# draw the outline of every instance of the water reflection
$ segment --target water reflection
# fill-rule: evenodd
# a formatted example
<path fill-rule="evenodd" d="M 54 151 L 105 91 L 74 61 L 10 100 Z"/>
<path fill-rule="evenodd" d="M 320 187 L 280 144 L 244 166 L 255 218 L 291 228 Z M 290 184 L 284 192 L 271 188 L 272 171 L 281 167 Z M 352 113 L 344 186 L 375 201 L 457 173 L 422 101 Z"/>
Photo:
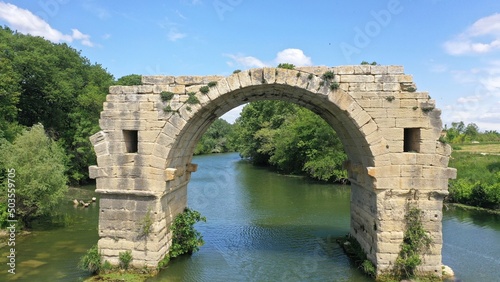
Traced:
<path fill-rule="evenodd" d="M 189 186 L 188 199 L 189 205 L 207 217 L 208 221 L 197 225 L 207 243 L 193 256 L 175 259 L 168 268 L 149 281 L 370 281 L 351 265 L 332 237 L 348 234 L 350 221 L 349 208 L 350 190 L 348 186 L 323 185 L 299 178 L 277 175 L 262 168 L 255 168 L 240 160 L 237 154 L 195 157 L 194 162 L 199 164 L 199 170 L 195 173 Z M 46 228 L 16 240 L 17 270 L 16 276 L 9 276 L 4 267 L 0 273 L 0 282 L 15 278 L 19 281 L 78 281 L 89 275 L 77 269 L 76 265 L 81 255 L 97 241 L 98 208 L 96 203 L 87 209 L 75 208 L 69 202 L 60 209 L 75 223 L 63 228 Z M 497 281 L 500 276 L 500 216 L 450 207 L 443 214 L 443 262 L 452 267 L 461 281 Z M 5 259 L 9 250 L 4 246 L 0 251 L 0 255 Z M 88 186 L 86 190 L 92 190 L 96 187 Z"/>

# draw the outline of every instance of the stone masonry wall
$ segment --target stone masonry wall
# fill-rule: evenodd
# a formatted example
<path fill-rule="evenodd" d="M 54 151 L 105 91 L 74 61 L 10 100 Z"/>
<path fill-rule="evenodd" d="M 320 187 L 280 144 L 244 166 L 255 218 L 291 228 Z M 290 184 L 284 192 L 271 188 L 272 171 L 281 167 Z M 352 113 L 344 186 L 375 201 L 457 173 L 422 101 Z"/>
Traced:
<path fill-rule="evenodd" d="M 455 178 L 456 171 L 447 167 L 451 151 L 449 147 L 439 141 L 441 127 L 440 112 L 428 93 L 418 91 L 411 76 L 406 74 L 401 66 L 302 67 L 292 70 L 269 68 L 252 69 L 226 76 L 143 76 L 141 86 L 111 86 L 103 107 L 100 122 L 101 131 L 91 137 L 96 153 L 98 165 L 89 168 L 91 177 L 96 178 L 97 190 L 100 194 L 99 247 L 105 259 L 117 265 L 119 252 L 132 250 L 133 265 L 154 267 L 167 252 L 171 242 L 170 226 L 174 217 L 185 208 L 187 200 L 187 185 L 191 175 L 198 167 L 191 163 L 194 147 L 205 130 L 215 119 L 236 106 L 256 100 L 269 99 L 288 101 L 308 108 L 317 113 L 335 129 L 342 141 L 349 160 L 345 164 L 351 183 L 351 233 L 360 243 L 380 273 L 391 269 L 399 252 L 404 230 L 404 215 L 409 204 L 417 206 L 424 211 L 424 224 L 433 239 L 433 247 L 424 257 L 422 271 L 440 276 L 442 236 L 441 229 L 443 196 L 447 195 L 448 178 Z M 144 221 L 149 217 L 153 223 L 148 233 L 144 234 Z M 328 80 L 323 76 L 329 70 L 336 75 Z"/>

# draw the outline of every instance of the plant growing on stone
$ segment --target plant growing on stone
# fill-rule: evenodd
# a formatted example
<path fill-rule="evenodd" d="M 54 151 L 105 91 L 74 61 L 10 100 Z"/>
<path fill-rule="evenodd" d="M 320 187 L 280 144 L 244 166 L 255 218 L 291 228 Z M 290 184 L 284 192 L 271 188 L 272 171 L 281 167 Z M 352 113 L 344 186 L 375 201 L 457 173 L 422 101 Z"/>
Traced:
<path fill-rule="evenodd" d="M 432 106 L 425 106 L 427 107 L 422 107 L 421 110 L 425 113 L 427 113 L 433 111 L 435 108 Z"/>
<path fill-rule="evenodd" d="M 78 268 L 82 270 L 87 271 L 92 274 L 98 274 L 101 269 L 101 262 L 102 258 L 98 250 L 98 246 L 94 244 L 86 253 L 86 254 L 81 257 L 79 262 L 78 264 Z"/>
<path fill-rule="evenodd" d="M 405 216 L 406 230 L 404 234 L 403 242 L 401 245 L 401 249 L 395 264 L 395 274 L 402 278 L 410 278 L 415 276 L 416 269 L 422 262 L 421 256 L 429 247 L 432 242 L 430 235 L 426 231 L 423 226 L 422 219 L 422 210 L 415 207 L 409 207 L 409 208 Z"/>
<path fill-rule="evenodd" d="M 361 64 L 362 65 L 371 65 L 376 66 L 377 64 L 377 62 L 373 61 L 374 62 L 370 63 L 366 61 L 362 61 Z"/>
<path fill-rule="evenodd" d="M 141 225 L 139 235 L 139 237 L 146 237 L 151 233 L 153 221 L 151 215 L 151 211 L 152 210 L 148 209 L 147 213 L 141 221 Z"/>
<path fill-rule="evenodd" d="M 172 245 L 170 251 L 170 257 L 174 258 L 183 254 L 190 254 L 198 250 L 200 246 L 204 244 L 204 242 L 201 235 L 198 231 L 194 229 L 194 224 L 201 221 L 206 222 L 206 218 L 202 216 L 199 212 L 186 208 L 183 213 L 177 215 L 171 228 L 173 236 L 172 241 Z"/>
<path fill-rule="evenodd" d="M 195 92 L 191 92 L 189 93 L 188 94 L 188 98 L 186 102 L 189 104 L 199 104 L 200 102 L 198 98 L 197 99 L 196 94 Z"/>
<path fill-rule="evenodd" d="M 369 276 L 374 277 L 376 276 L 376 268 L 370 260 L 369 261 L 365 252 L 359 243 L 355 238 L 348 234 L 347 236 L 337 239 L 337 242 L 342 248 L 351 261 L 362 271 Z"/>
<path fill-rule="evenodd" d="M 395 98 L 394 96 L 388 96 L 385 98 L 388 102 L 392 102 Z"/>
<path fill-rule="evenodd" d="M 165 113 L 169 113 L 173 112 L 173 111 L 170 105 L 168 105 L 164 107 L 163 110 Z"/>
<path fill-rule="evenodd" d="M 326 72 L 322 75 L 322 79 L 328 81 L 328 80 L 332 80 L 335 76 L 335 75 L 332 71 L 328 71 Z"/>
<path fill-rule="evenodd" d="M 279 68 L 288 69 L 293 70 L 295 67 L 295 65 L 290 63 L 281 63 L 276 67 Z"/>
<path fill-rule="evenodd" d="M 335 82 L 332 82 L 330 85 L 330 89 L 333 91 L 337 90 L 340 86 L 339 83 Z"/>
<path fill-rule="evenodd" d="M 162 91 L 160 94 L 160 96 L 162 100 L 163 101 L 167 101 L 171 100 L 174 96 L 175 94 L 171 92 L 166 91 Z"/>
<path fill-rule="evenodd" d="M 211 89 L 207 86 L 204 86 L 200 87 L 199 91 L 204 94 L 207 94 L 210 90 Z"/>
<path fill-rule="evenodd" d="M 217 81 L 212 81 L 208 83 L 208 87 L 215 87 L 217 85 Z"/>
<path fill-rule="evenodd" d="M 242 71 L 238 69 L 236 70 L 235 71 L 234 69 L 233 74 L 236 74 Z"/>
<path fill-rule="evenodd" d="M 312 73 L 308 75 L 308 79 L 311 80 L 314 76 Z"/>
<path fill-rule="evenodd" d="M 125 252 L 120 252 L 119 255 L 119 264 L 121 269 L 127 270 L 131 261 L 133 260 L 131 251 L 127 251 Z"/>

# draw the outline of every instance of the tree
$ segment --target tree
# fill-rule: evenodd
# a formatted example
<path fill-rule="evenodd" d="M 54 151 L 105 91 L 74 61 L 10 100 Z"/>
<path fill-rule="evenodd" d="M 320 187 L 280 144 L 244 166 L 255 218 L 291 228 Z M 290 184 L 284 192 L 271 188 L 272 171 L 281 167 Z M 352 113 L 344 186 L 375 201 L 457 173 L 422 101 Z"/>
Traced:
<path fill-rule="evenodd" d="M 347 177 L 346 172 L 340 167 L 346 158 L 341 142 L 331 127 L 322 119 L 311 111 L 293 104 L 279 101 L 261 101 L 248 104 L 243 110 L 235 125 L 236 147 L 242 157 L 249 158 L 254 164 L 271 165 L 283 173 L 300 174 L 305 174 L 312 178 L 324 181 L 343 180 Z"/>
<path fill-rule="evenodd" d="M 98 123 L 99 115 L 109 87 L 113 82 L 113 77 L 100 65 L 91 63 L 77 51 L 65 44 L 54 44 L 42 38 L 16 33 L 7 28 L 0 28 L 0 46 L 2 50 L 0 57 L 0 112 L 2 116 L 0 120 L 0 137 L 12 141 L 22 127 L 30 127 L 38 123 L 42 123 L 50 137 L 58 142 L 64 148 L 69 159 L 68 175 L 73 183 L 84 182 L 87 178 L 89 165 L 95 164 L 95 156 L 88 137 L 99 130 Z"/>
<path fill-rule="evenodd" d="M 5 142 L 0 146 L 0 154 L 2 157 L 0 167 L 3 171 L 14 172 L 11 178 L 15 181 L 16 217 L 24 226 L 29 227 L 31 222 L 35 219 L 44 216 L 51 215 L 58 203 L 59 204 L 67 190 L 67 178 L 65 174 L 66 168 L 66 159 L 64 151 L 60 146 L 46 135 L 44 128 L 41 124 L 37 124 L 30 129 L 25 130 L 17 137 L 13 143 Z M 7 181 L 3 181 L 3 185 L 0 187 L 2 197 L 6 197 L 8 188 Z M 6 202 L 4 198 L 1 202 Z"/>
<path fill-rule="evenodd" d="M 135 74 L 131 74 L 119 78 L 115 83 L 115 85 L 127 86 L 138 85 L 142 85 L 142 75 Z"/>
<path fill-rule="evenodd" d="M 196 155 L 200 154 L 219 153 L 223 153 L 233 151 L 233 146 L 230 140 L 230 137 L 232 133 L 232 125 L 226 121 L 222 119 L 218 119 L 214 122 L 213 122 L 201 138 L 196 147 L 194 154 Z"/>

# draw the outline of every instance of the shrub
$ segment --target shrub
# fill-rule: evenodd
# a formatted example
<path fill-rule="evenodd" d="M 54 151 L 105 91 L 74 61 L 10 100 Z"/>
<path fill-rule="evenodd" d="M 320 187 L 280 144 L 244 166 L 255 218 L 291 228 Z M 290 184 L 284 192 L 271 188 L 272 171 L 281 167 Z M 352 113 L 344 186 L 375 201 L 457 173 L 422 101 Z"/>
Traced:
<path fill-rule="evenodd" d="M 173 111 L 170 105 L 168 105 L 164 107 L 163 110 L 165 113 L 169 113 L 173 112 Z"/>
<path fill-rule="evenodd" d="M 332 71 L 328 71 L 326 72 L 322 75 L 322 79 L 326 80 L 330 80 L 334 78 L 335 76 L 335 75 Z"/>
<path fill-rule="evenodd" d="M 388 102 L 392 102 L 395 98 L 394 96 L 388 96 L 385 98 Z"/>
<path fill-rule="evenodd" d="M 196 96 L 194 92 L 190 92 L 189 94 L 188 92 L 188 96 L 189 96 L 186 102 L 189 104 L 196 104 L 200 103 L 199 99 Z"/>
<path fill-rule="evenodd" d="M 160 96 L 162 100 L 163 101 L 167 101 L 171 100 L 174 96 L 175 94 L 171 92 L 166 91 L 162 91 L 160 94 Z"/>
<path fill-rule="evenodd" d="M 87 271 L 92 274 L 94 274 L 99 273 L 99 272 L 101 268 L 101 258 L 102 260 L 100 253 L 99 253 L 97 245 L 94 245 L 88 250 L 86 254 L 81 257 L 77 267 L 81 269 L 82 270 Z"/>
<path fill-rule="evenodd" d="M 199 91 L 204 94 L 207 94 L 210 90 L 208 86 L 203 86 L 201 87 L 200 87 Z"/>
<path fill-rule="evenodd" d="M 311 80 L 314 76 L 312 73 L 308 75 L 308 79 Z"/>
<path fill-rule="evenodd" d="M 236 70 L 235 71 L 234 69 L 233 74 L 236 74 L 242 71 L 238 69 Z"/>
<path fill-rule="evenodd" d="M 65 174 L 67 158 L 63 149 L 54 141 L 46 135 L 43 125 L 39 124 L 35 124 L 31 129 L 24 130 L 12 143 L 4 142 L 0 146 L 0 169 L 6 171 L 8 170 L 15 174 L 14 181 L 23 185 L 16 185 L 16 219 L 20 222 L 21 226 L 29 227 L 34 219 L 53 216 L 56 210 L 55 208 L 61 201 L 67 191 L 67 178 Z M 0 184 L 0 195 L 7 195 L 7 180 Z"/>
<path fill-rule="evenodd" d="M 177 215 L 172 226 L 172 231 L 173 235 L 172 244 L 170 251 L 170 257 L 173 258 L 177 257 L 183 254 L 190 254 L 198 250 L 200 246 L 204 244 L 204 242 L 200 233 L 194 229 L 194 224 L 200 221 L 206 222 L 206 218 L 201 216 L 199 212 L 186 208 L 183 213 Z"/>
<path fill-rule="evenodd" d="M 290 63 L 281 63 L 276 67 L 279 68 L 288 69 L 293 70 L 295 67 L 296 66 Z"/>
<path fill-rule="evenodd" d="M 416 269 L 422 262 L 420 255 L 426 251 L 432 242 L 432 240 L 430 236 L 423 227 L 422 220 L 422 210 L 415 207 L 409 207 L 409 208 L 405 216 L 406 228 L 401 249 L 395 264 L 395 274 L 402 278 L 410 278 L 415 276 Z"/>
<path fill-rule="evenodd" d="M 215 87 L 217 85 L 217 81 L 212 81 L 208 83 L 208 87 Z"/>
<path fill-rule="evenodd" d="M 131 261 L 133 260 L 131 251 L 127 251 L 125 252 L 120 252 L 119 255 L 119 260 L 120 268 L 127 270 Z"/>
<path fill-rule="evenodd" d="M 330 86 L 330 89 L 333 91 L 337 90 L 337 88 L 338 90 L 340 86 L 339 83 L 335 82 L 332 82 Z"/>

